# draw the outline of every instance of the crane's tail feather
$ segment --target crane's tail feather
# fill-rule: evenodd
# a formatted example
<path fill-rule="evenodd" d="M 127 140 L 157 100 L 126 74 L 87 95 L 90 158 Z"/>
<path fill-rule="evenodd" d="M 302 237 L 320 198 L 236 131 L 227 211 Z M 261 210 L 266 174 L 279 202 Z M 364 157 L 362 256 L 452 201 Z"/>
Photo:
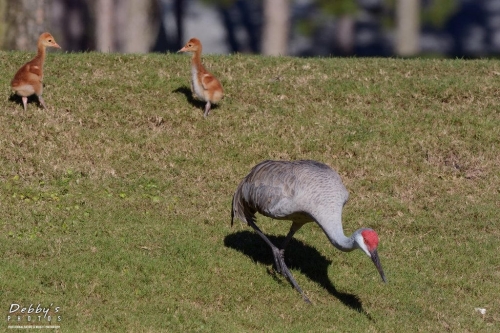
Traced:
<path fill-rule="evenodd" d="M 233 225 L 235 217 L 244 222 L 250 225 L 250 223 L 255 221 L 255 211 L 252 211 L 244 201 L 241 194 L 241 185 L 240 185 L 233 196 L 231 214 L 231 226 Z"/>

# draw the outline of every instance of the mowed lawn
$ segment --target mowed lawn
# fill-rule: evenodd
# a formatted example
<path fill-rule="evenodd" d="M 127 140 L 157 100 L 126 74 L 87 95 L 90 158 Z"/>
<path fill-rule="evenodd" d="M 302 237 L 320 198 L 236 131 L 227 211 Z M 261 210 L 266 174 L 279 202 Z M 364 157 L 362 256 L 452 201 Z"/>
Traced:
<path fill-rule="evenodd" d="M 22 52 L 1 52 L 0 81 L 3 93 L 0 102 L 0 284 L 1 331 L 12 325 L 55 325 L 62 332 L 494 332 L 500 331 L 500 63 L 496 60 L 292 58 L 239 55 L 202 57 L 207 68 L 221 79 L 226 98 L 204 120 L 202 103 L 194 101 L 189 90 L 190 57 L 176 54 L 125 55 L 55 51 L 47 54 L 43 94 L 48 110 L 40 109 L 34 99 L 24 112 L 19 98 L 10 98 L 10 81 L 17 69 L 35 54 Z M 255 164 L 266 159 L 315 159 L 337 169 L 351 195 L 342 215 L 346 235 L 361 227 L 373 227 L 380 236 L 379 254 L 389 283 L 383 284 L 372 262 L 360 250 L 344 254 L 333 247 L 318 226 L 312 223 L 299 230 L 286 252 L 290 269 L 313 304 L 306 304 L 286 280 L 274 271 L 271 250 L 249 227 L 238 221 L 230 227 L 231 199 L 236 186 Z M 283 240 L 291 223 L 258 217 L 258 224 L 276 243 Z M 47 308 L 52 321 L 43 316 L 29 320 L 27 313 L 10 313 L 16 304 L 29 310 L 30 305 Z"/>

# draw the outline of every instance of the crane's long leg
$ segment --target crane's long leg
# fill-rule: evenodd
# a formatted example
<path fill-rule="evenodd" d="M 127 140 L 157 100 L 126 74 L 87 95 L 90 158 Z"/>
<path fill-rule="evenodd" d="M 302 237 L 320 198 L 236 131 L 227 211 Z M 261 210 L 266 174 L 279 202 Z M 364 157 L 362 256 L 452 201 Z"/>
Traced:
<path fill-rule="evenodd" d="M 305 224 L 301 223 L 293 222 L 284 242 L 283 243 L 282 247 L 282 251 L 284 251 L 288 245 L 288 244 L 293 237 L 293 235 Z"/>
<path fill-rule="evenodd" d="M 250 222 L 248 223 L 265 242 L 271 247 L 273 254 L 275 263 L 277 270 L 287 278 L 297 291 L 301 294 L 303 298 L 307 303 L 311 303 L 307 296 L 304 293 L 295 280 L 293 276 L 286 265 L 284 259 L 284 251 L 276 247 L 268 238 L 258 227 L 252 220 L 248 219 Z M 291 237 L 300 227 L 291 232 L 290 230 L 289 235 L 292 233 Z"/>

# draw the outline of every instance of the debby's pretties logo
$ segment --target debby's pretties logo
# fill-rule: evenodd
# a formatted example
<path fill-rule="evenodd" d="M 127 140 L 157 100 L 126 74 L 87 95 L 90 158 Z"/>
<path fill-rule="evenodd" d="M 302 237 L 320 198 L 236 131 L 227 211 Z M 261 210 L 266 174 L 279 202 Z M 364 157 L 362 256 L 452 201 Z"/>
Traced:
<path fill-rule="evenodd" d="M 50 325 L 54 323 L 60 323 L 62 319 L 59 306 L 54 306 L 53 302 L 48 306 L 43 306 L 40 304 L 35 305 L 31 304 L 28 306 L 24 306 L 16 303 L 12 303 L 9 308 L 7 317 L 7 321 L 9 325 L 13 324 L 34 325 Z"/>

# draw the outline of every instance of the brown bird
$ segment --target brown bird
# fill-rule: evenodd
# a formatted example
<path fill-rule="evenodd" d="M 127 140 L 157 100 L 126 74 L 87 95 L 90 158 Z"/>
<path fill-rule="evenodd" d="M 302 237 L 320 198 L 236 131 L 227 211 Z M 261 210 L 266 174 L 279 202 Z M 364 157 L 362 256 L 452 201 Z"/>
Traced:
<path fill-rule="evenodd" d="M 205 69 L 201 62 L 202 44 L 197 38 L 191 38 L 182 49 L 177 52 L 191 52 L 193 53 L 191 65 L 191 72 L 192 76 L 191 81 L 191 91 L 200 99 L 206 102 L 204 113 L 204 117 L 208 117 L 212 103 L 217 103 L 223 98 L 223 89 L 219 81 L 210 73 Z"/>
<path fill-rule="evenodd" d="M 46 109 L 46 105 L 42 97 L 43 85 L 43 68 L 46 52 L 46 47 L 50 47 L 61 48 L 55 41 L 54 37 L 49 33 L 46 32 L 41 34 L 38 40 L 37 47 L 37 55 L 30 61 L 21 67 L 17 72 L 11 82 L 11 87 L 14 93 L 22 97 L 23 106 L 25 111 L 27 110 L 27 103 L 28 97 L 34 94 L 37 95 L 39 102 Z"/>

